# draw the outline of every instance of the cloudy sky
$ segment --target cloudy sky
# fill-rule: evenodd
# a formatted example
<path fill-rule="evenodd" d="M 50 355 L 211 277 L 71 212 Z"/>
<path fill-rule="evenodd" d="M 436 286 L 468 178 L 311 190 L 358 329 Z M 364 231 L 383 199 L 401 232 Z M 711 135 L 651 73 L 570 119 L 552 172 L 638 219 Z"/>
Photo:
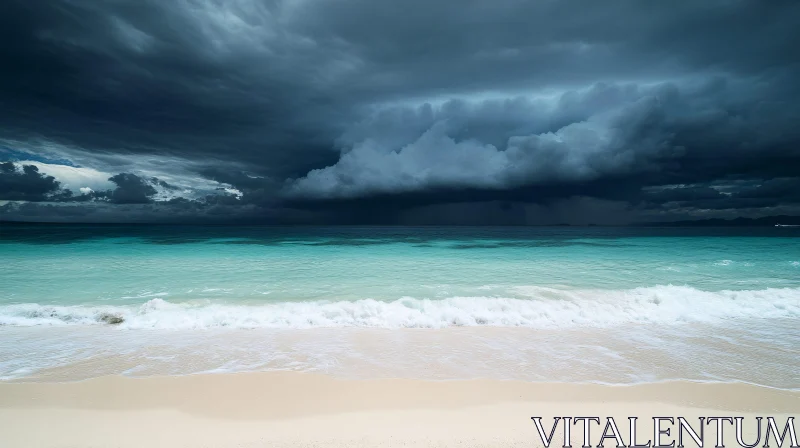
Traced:
<path fill-rule="evenodd" d="M 441 0 L 3 0 L 0 9 L 0 220 L 95 222 L 233 222 L 391 224 L 614 224 L 700 218 L 800 214 L 800 1 L 701 1 Z"/>

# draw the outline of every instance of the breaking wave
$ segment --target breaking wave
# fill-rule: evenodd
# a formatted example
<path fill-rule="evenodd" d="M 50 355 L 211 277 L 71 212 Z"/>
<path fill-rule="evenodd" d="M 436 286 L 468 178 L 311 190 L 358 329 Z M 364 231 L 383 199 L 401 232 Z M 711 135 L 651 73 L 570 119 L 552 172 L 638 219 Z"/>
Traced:
<path fill-rule="evenodd" d="M 196 329 L 221 327 L 240 328 L 302 328 L 325 327 L 420 328 L 440 328 L 454 326 L 482 326 L 548 328 L 587 326 L 604 327 L 633 323 L 648 324 L 676 324 L 692 322 L 715 322 L 728 319 L 753 318 L 800 318 L 800 288 L 772 288 L 760 290 L 723 291 L 709 292 L 686 286 L 657 286 L 622 290 L 564 290 L 531 286 L 521 293 L 529 298 L 477 297 L 455 297 L 434 300 L 428 299 L 405 298 L 389 302 L 370 299 L 351 301 L 274 302 L 256 305 L 225 303 L 169 302 L 156 297 L 139 306 L 63 306 L 32 304 L 19 304 L 0 306 L 0 326 L 23 326 L 110 325 L 127 329 Z"/>

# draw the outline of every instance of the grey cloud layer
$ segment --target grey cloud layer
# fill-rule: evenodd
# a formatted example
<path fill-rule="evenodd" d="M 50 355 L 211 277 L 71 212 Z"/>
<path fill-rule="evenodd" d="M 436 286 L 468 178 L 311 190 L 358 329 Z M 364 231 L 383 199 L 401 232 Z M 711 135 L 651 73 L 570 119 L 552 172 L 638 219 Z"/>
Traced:
<path fill-rule="evenodd" d="M 692 87 L 665 84 L 650 87 L 597 85 L 585 92 L 568 92 L 550 101 L 487 101 L 480 103 L 448 102 L 434 110 L 427 105 L 420 108 L 385 111 L 357 127 L 347 138 L 356 141 L 334 166 L 312 171 L 289 187 L 290 194 L 315 197 L 354 197 L 382 193 L 420 191 L 433 188 L 458 187 L 501 189 L 548 183 L 592 181 L 604 177 L 652 173 L 659 175 L 690 176 L 692 171 L 715 169 L 716 158 L 725 157 L 728 170 L 753 158 L 799 155 L 792 146 L 800 137 L 795 125 L 800 118 L 796 106 L 780 99 L 783 92 L 764 89 L 749 91 L 720 79 Z M 691 170 L 679 166 L 685 161 L 693 162 Z"/>
<path fill-rule="evenodd" d="M 211 202 L 273 219 L 282 209 L 317 213 L 319 221 L 358 220 L 379 205 L 386 216 L 430 216 L 436 204 L 485 203 L 541 203 L 555 199 L 582 208 L 587 202 L 568 198 L 589 196 L 598 201 L 619 201 L 634 210 L 735 209 L 750 203 L 730 201 L 734 194 L 674 201 L 647 188 L 678 184 L 699 186 L 724 181 L 731 185 L 766 185 L 775 177 L 794 183 L 800 137 L 797 132 L 800 66 L 794 46 L 799 39 L 800 4 L 791 1 L 755 2 L 729 0 L 661 2 L 485 1 L 251 0 L 80 0 L 40 2 L 9 0 L 0 4 L 0 55 L 6 63 L 0 73 L 0 141 L 23 143 L 14 149 L 71 160 L 74 164 L 150 179 L 155 160 L 174 161 L 159 168 L 159 179 L 174 171 L 177 179 L 200 179 L 241 190 L 242 198 L 189 196 L 192 207 L 148 190 L 157 186 L 119 178 L 116 196 L 121 219 L 131 219 L 134 203 L 163 202 L 147 216 L 160 213 L 180 215 Z M 797 198 L 776 192 L 771 201 L 784 207 L 796 203 Z M 46 197 L 32 191 L 14 200 L 42 200 Z M 12 188 L 0 183 L 1 194 Z"/>

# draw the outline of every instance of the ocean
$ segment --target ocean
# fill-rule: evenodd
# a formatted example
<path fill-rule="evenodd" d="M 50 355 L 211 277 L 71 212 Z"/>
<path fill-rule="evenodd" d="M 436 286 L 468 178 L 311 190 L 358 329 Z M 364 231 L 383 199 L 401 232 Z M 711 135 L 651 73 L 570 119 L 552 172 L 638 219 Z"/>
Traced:
<path fill-rule="evenodd" d="M 346 377 L 407 377 L 443 380 L 481 378 L 626 384 L 675 380 L 752 383 L 783 389 L 800 389 L 800 228 L 465 227 L 308 227 L 100 226 L 3 224 L 0 228 L 0 380 L 75 380 L 114 374 L 136 376 L 279 370 L 321 372 Z"/>

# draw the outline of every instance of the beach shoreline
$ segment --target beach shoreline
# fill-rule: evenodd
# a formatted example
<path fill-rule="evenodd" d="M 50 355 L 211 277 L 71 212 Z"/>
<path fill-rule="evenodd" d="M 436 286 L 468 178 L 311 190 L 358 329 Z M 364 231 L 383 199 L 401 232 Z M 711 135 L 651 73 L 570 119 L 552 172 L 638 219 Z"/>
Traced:
<path fill-rule="evenodd" d="M 517 381 L 485 380 L 433 381 L 402 379 L 347 380 L 324 375 L 292 372 L 268 372 L 136 378 L 110 376 L 75 382 L 0 382 L 0 446 L 51 447 L 354 446 L 543 446 L 531 417 L 541 416 L 549 429 L 555 416 L 592 416 L 617 418 L 623 433 L 627 433 L 627 416 L 637 416 L 643 421 L 655 416 L 682 416 L 688 419 L 709 415 L 741 416 L 754 421 L 755 416 L 774 416 L 782 423 L 800 411 L 800 391 L 788 391 L 746 384 L 671 382 L 619 386 L 564 383 L 532 383 Z M 580 445 L 580 435 L 576 427 L 573 445 Z"/>

